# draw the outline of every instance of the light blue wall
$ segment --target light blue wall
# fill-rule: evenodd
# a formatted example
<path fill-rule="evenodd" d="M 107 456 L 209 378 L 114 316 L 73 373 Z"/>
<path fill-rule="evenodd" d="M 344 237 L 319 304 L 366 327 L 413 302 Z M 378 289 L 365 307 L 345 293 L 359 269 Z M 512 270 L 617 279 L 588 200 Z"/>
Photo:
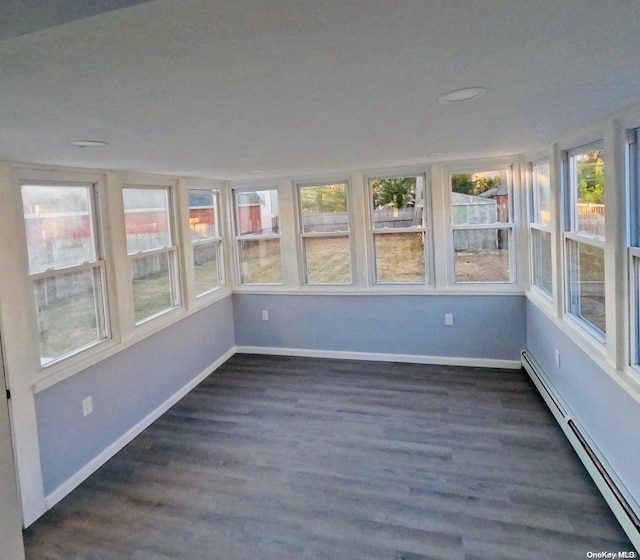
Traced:
<path fill-rule="evenodd" d="M 76 375 L 36 395 L 36 409 L 45 495 L 49 494 L 131 428 L 234 346 L 232 298 L 228 297 L 179 322 Z M 81 400 L 90 395 L 93 399 L 94 413 L 83 418 Z"/>
<path fill-rule="evenodd" d="M 519 353 L 526 345 L 525 297 L 520 296 L 368 295 L 275 295 L 233 294 L 236 344 L 242 346 L 277 347 L 303 349 L 494 359 L 519 360 Z M 454 313 L 454 326 L 444 326 L 444 313 Z M 261 311 L 268 310 L 270 320 L 262 322 Z"/>
<path fill-rule="evenodd" d="M 606 459 L 636 500 L 640 503 L 640 479 L 638 465 L 640 454 L 640 406 L 617 382 L 600 368 L 533 303 L 527 302 L 527 348 L 542 367 L 547 376 Z M 555 365 L 555 349 L 560 350 L 560 368 Z"/>
<path fill-rule="evenodd" d="M 222 355 L 236 345 L 472 358 L 518 360 L 520 351 L 526 344 L 525 300 L 523 296 L 402 296 L 285 295 L 259 295 L 237 294 L 210 306 L 80 373 L 36 395 L 36 408 L 45 494 L 49 494 Z M 95 412 L 83 419 L 81 401 L 91 394 Z M 454 327 L 444 326 L 444 313 L 454 313 Z M 261 321 L 261 310 L 269 310 L 269 321 Z"/>

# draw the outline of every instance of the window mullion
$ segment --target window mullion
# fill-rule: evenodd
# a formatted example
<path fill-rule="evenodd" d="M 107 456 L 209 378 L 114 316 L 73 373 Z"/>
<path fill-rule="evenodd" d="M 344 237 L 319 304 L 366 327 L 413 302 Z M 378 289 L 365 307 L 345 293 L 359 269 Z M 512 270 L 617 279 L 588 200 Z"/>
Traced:
<path fill-rule="evenodd" d="M 41 279 L 50 277 L 61 276 L 94 269 L 95 268 L 103 267 L 106 263 L 103 259 L 84 263 L 79 265 L 60 268 L 53 268 L 40 272 L 28 275 L 32 281 L 37 281 Z"/>

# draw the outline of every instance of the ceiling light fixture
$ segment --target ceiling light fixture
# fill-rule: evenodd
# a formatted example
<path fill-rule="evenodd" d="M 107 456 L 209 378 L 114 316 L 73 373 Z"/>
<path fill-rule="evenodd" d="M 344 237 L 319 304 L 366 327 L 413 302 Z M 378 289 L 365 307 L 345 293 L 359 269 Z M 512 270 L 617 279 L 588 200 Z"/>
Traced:
<path fill-rule="evenodd" d="M 76 141 L 71 141 L 70 144 L 75 147 L 82 148 L 97 148 L 109 146 L 108 142 L 103 141 L 91 140 L 80 140 Z"/>
<path fill-rule="evenodd" d="M 254 170 L 252 170 L 251 173 L 259 174 L 264 173 L 264 170 L 258 169 Z"/>
<path fill-rule="evenodd" d="M 442 103 L 455 103 L 469 101 L 476 99 L 483 95 L 487 90 L 485 87 L 470 87 L 454 90 L 444 94 L 438 99 Z"/>

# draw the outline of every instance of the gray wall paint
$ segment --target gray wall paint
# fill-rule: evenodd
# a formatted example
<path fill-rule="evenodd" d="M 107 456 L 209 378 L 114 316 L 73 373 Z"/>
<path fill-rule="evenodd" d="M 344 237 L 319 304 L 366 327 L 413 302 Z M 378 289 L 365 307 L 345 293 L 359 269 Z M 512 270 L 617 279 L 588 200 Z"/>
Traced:
<path fill-rule="evenodd" d="M 234 346 L 232 298 L 228 297 L 66 380 L 36 395 L 36 408 L 45 494 L 49 494 L 131 428 L 185 385 L 208 366 Z M 81 400 L 89 395 L 93 397 L 94 413 L 83 418 Z"/>
<path fill-rule="evenodd" d="M 342 351 L 519 360 L 519 353 L 526 343 L 525 297 L 517 296 L 370 295 L 265 295 L 233 294 L 236 345 Z M 444 313 L 454 313 L 454 326 L 444 326 Z M 269 311 L 269 321 L 261 321 L 261 310 Z"/>
<path fill-rule="evenodd" d="M 640 478 L 638 474 L 638 458 L 640 454 L 640 406 L 619 384 L 600 368 L 548 318 L 533 303 L 527 302 L 528 345 L 528 349 L 540 364 L 556 389 L 563 398 L 586 431 L 635 499 L 640 503 Z M 555 365 L 555 349 L 560 350 L 560 368 Z"/>

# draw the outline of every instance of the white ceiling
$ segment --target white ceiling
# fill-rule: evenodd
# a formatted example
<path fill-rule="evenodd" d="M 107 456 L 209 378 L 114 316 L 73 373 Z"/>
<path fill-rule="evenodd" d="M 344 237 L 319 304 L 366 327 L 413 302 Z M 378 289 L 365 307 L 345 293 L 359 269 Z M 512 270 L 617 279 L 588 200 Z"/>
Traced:
<path fill-rule="evenodd" d="M 58 25 L 144 2 L 149 0 L 8 0 L 3 0 L 1 4 L 0 33 L 0 40 L 30 33 Z"/>
<path fill-rule="evenodd" d="M 41 30 L 0 40 L 0 159 L 41 163 L 230 178 L 255 177 L 251 170 L 264 170 L 264 176 L 304 175 L 411 164 L 429 161 L 516 153 L 534 148 L 640 100 L 640 0 L 155 0 L 60 25 L 60 19 L 41 17 L 30 26 L 0 29 L 0 37 Z M 437 98 L 451 89 L 480 85 L 489 89 L 482 98 L 466 104 L 442 105 Z M 73 148 L 70 140 L 106 140 L 111 147 L 94 150 Z"/>

